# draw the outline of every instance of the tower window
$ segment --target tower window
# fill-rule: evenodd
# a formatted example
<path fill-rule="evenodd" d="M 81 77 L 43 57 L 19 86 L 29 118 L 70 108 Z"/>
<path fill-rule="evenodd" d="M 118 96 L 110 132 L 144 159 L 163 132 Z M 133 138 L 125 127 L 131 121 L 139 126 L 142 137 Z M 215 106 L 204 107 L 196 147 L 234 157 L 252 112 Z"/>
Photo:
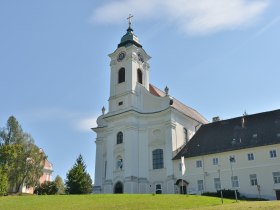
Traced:
<path fill-rule="evenodd" d="M 139 68 L 137 71 L 137 82 L 141 84 L 143 84 L 142 76 L 142 72 Z"/>
<path fill-rule="evenodd" d="M 121 68 L 118 73 L 118 83 L 126 82 L 125 81 L 125 68 Z"/>
<path fill-rule="evenodd" d="M 122 132 L 118 132 L 117 137 L 117 144 L 122 144 L 123 142 L 123 133 Z"/>

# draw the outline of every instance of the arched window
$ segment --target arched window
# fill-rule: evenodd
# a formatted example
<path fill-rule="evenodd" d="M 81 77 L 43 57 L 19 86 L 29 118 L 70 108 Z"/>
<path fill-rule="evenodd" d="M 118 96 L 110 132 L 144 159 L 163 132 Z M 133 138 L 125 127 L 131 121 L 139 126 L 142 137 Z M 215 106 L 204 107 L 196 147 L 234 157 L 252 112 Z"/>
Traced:
<path fill-rule="evenodd" d="M 155 149 L 157 150 L 153 150 L 152 154 L 153 162 L 153 169 L 159 169 L 163 168 L 164 164 L 163 159 L 163 149 Z"/>
<path fill-rule="evenodd" d="M 122 132 L 118 132 L 117 135 L 117 144 L 122 144 L 123 142 L 123 133 Z"/>
<path fill-rule="evenodd" d="M 121 68 L 118 73 L 118 83 L 126 82 L 125 81 L 125 68 Z"/>
<path fill-rule="evenodd" d="M 142 72 L 139 68 L 137 71 L 137 82 L 141 84 L 143 84 L 142 73 Z"/>

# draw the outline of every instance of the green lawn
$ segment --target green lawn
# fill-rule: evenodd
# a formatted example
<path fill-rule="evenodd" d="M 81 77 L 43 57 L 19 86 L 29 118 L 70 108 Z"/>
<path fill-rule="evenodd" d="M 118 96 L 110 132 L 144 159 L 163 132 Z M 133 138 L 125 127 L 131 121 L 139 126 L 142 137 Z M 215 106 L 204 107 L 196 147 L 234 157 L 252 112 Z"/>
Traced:
<path fill-rule="evenodd" d="M 125 209 L 129 210 L 144 209 L 160 210 L 171 209 L 181 210 L 184 209 L 191 209 L 226 210 L 230 210 L 237 209 L 241 210 L 261 209 L 273 210 L 280 209 L 280 202 L 275 201 L 269 202 L 240 202 L 236 203 L 232 200 L 225 199 L 223 205 L 221 205 L 221 200 L 218 198 L 202 196 L 186 195 L 152 195 L 147 195 L 67 195 L 45 196 L 14 196 L 0 197 L 0 210 L 69 210 L 108 209 L 116 209 L 120 210 Z"/>

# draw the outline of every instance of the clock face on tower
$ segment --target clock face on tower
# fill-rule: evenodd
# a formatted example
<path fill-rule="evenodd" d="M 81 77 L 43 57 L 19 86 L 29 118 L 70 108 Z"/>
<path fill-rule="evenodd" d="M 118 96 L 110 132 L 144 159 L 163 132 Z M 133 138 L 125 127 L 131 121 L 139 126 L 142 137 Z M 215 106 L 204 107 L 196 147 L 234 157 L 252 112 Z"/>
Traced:
<path fill-rule="evenodd" d="M 118 56 L 117 60 L 120 62 L 121 61 L 124 59 L 126 54 L 125 55 L 125 51 L 124 53 L 123 51 L 119 53 Z"/>

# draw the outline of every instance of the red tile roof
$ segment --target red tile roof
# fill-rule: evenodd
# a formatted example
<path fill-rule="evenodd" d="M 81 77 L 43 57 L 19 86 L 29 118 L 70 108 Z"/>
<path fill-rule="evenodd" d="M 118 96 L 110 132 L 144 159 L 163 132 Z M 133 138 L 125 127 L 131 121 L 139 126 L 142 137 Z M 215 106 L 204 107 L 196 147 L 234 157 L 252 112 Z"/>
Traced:
<path fill-rule="evenodd" d="M 207 124 L 208 122 L 202 115 L 192 108 L 187 106 L 178 100 L 174 98 L 173 99 L 173 103 L 171 106 L 180 112 L 197 121 L 203 124 Z M 166 96 L 165 92 L 164 92 L 151 84 L 149 86 L 150 93 L 154 95 L 159 97 L 163 97 Z"/>

